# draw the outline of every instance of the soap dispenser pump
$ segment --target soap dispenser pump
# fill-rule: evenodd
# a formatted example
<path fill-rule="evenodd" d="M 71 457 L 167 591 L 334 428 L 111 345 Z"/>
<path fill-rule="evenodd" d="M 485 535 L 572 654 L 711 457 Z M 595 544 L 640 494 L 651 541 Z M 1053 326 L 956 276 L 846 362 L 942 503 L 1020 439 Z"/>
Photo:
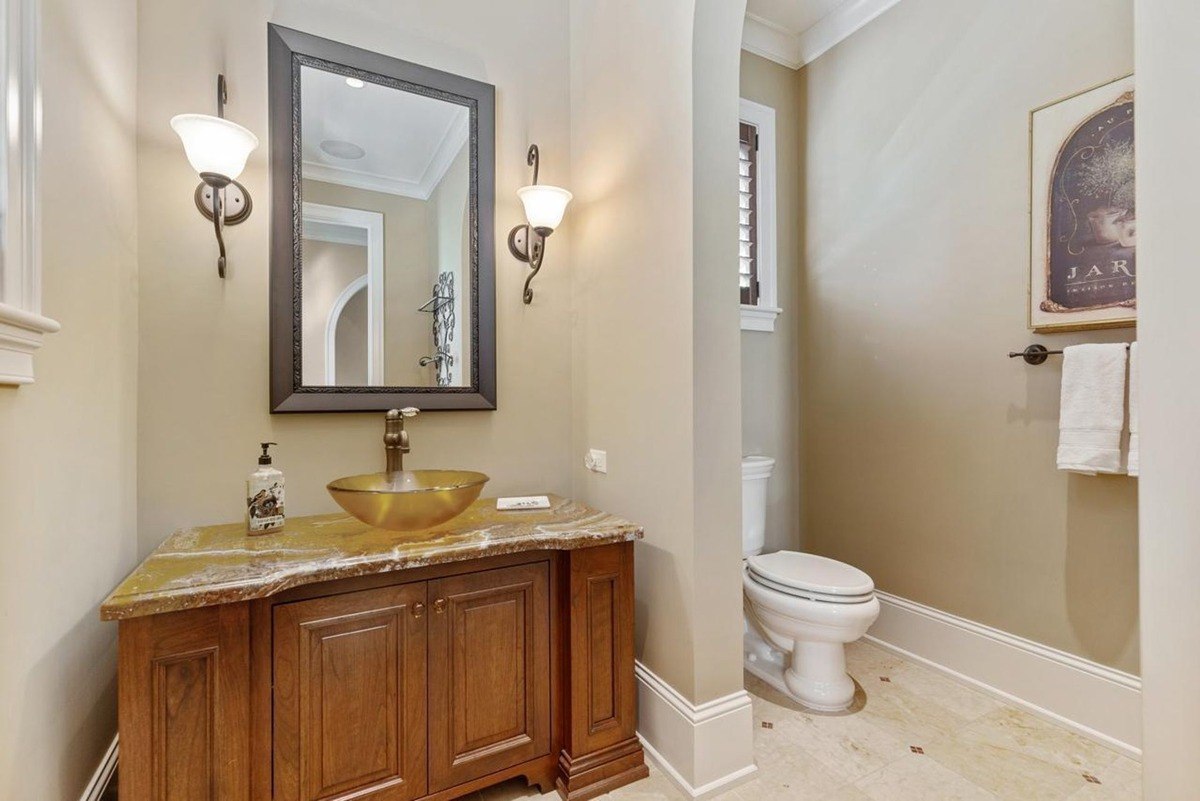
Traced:
<path fill-rule="evenodd" d="M 247 528 L 250 535 L 263 534 L 282 527 L 285 521 L 284 508 L 284 477 L 281 471 L 272 466 L 272 457 L 268 448 L 277 444 L 273 442 L 261 442 L 262 453 L 258 459 L 258 468 L 249 477 L 247 483 Z"/>

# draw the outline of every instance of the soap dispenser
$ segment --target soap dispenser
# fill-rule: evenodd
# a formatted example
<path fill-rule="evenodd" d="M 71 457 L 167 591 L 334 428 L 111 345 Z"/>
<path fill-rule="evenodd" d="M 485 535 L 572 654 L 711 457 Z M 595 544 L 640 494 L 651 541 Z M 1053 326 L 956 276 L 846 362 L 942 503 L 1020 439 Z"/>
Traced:
<path fill-rule="evenodd" d="M 278 444 L 273 442 L 261 442 L 262 453 L 258 459 L 258 468 L 249 477 L 247 483 L 247 526 L 249 535 L 259 535 L 282 527 L 285 521 L 284 508 L 284 477 L 281 471 L 273 467 L 269 447 Z"/>

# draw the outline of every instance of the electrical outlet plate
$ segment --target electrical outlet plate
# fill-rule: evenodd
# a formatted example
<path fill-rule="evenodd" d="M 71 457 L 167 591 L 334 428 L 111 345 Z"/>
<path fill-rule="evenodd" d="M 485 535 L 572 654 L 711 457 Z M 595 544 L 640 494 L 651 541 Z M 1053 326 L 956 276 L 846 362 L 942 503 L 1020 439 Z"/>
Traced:
<path fill-rule="evenodd" d="M 594 472 L 605 474 L 607 473 L 607 456 L 606 451 L 595 449 L 590 449 L 584 460 L 585 467 Z"/>

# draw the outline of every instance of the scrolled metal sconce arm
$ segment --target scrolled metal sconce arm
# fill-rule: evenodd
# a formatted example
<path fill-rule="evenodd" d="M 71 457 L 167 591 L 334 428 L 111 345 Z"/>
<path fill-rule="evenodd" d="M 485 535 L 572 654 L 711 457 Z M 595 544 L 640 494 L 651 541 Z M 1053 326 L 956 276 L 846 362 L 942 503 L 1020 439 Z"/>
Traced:
<path fill-rule="evenodd" d="M 531 304 L 534 296 L 531 283 L 540 270 L 544 260 L 546 240 L 554 230 L 552 227 L 537 226 L 527 222 L 511 228 L 508 238 L 509 251 L 516 259 L 530 265 L 531 270 L 524 283 L 523 298 L 525 304 Z M 527 151 L 527 165 L 532 168 L 532 184 L 521 191 L 522 193 L 538 185 L 540 166 L 540 152 L 537 144 L 532 144 Z M 570 198 L 570 193 L 553 187 L 546 187 L 567 197 L 558 211 L 560 216 Z M 530 206 L 526 204 L 526 211 L 528 215 Z"/>
<path fill-rule="evenodd" d="M 213 171 L 203 171 L 193 160 L 193 164 L 199 171 L 200 182 L 194 191 L 194 201 L 199 213 L 212 222 L 219 249 L 217 264 L 219 276 L 224 279 L 226 273 L 226 247 L 224 239 L 224 226 L 236 225 L 247 219 L 252 210 L 252 200 L 248 190 L 232 176 Z M 216 90 L 216 120 L 225 121 L 225 106 L 228 98 L 226 81 L 224 75 L 218 75 Z M 258 145 L 257 138 L 250 132 L 234 124 L 233 128 L 242 130 L 247 135 L 242 140 L 247 147 L 244 157 Z M 202 118 L 206 115 L 178 115 L 171 120 L 173 128 L 178 120 Z M 176 128 L 187 149 L 189 140 L 187 131 Z M 206 160 L 212 161 L 210 152 Z M 198 140 L 192 138 L 193 145 Z"/>

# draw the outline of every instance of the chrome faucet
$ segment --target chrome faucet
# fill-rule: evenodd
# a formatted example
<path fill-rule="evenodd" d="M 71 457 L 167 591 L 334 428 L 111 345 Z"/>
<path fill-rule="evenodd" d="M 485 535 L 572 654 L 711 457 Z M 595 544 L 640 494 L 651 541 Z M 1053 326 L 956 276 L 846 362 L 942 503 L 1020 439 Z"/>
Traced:
<path fill-rule="evenodd" d="M 409 437 L 404 428 L 404 419 L 418 414 L 419 410 L 413 407 L 389 410 L 385 417 L 385 431 L 384 440 L 386 460 L 386 471 L 389 475 L 403 470 L 403 455 L 410 452 Z"/>

